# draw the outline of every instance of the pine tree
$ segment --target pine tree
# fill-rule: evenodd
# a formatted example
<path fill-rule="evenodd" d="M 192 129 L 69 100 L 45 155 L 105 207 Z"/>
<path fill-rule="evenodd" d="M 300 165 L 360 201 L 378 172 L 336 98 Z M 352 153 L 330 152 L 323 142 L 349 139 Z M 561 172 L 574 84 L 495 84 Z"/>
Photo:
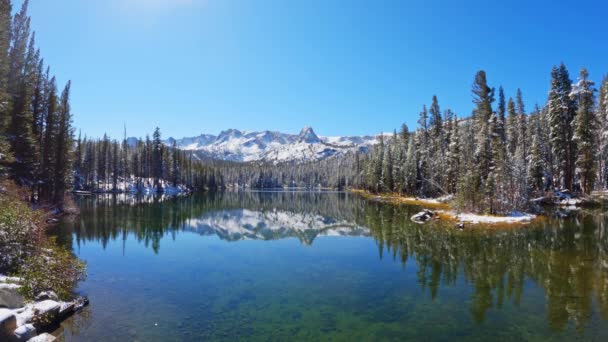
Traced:
<path fill-rule="evenodd" d="M 34 55 L 33 38 L 28 46 L 30 34 L 30 19 L 27 15 L 28 0 L 23 3 L 21 11 L 14 16 L 12 30 L 12 41 L 9 53 L 10 68 L 9 72 L 8 91 L 11 96 L 10 106 L 11 114 L 8 135 L 10 140 L 12 153 L 15 159 L 13 166 L 13 176 L 22 184 L 31 185 L 34 179 L 38 160 L 36 146 L 36 141 L 33 130 L 33 119 L 30 110 L 32 90 L 29 86 L 30 84 Z"/>
<path fill-rule="evenodd" d="M 477 134 L 475 142 L 476 147 L 475 154 L 475 169 L 473 175 L 475 186 L 475 192 L 480 192 L 493 166 L 493 158 L 491 145 L 492 137 L 491 118 L 493 113 L 491 105 L 494 100 L 493 96 L 494 90 L 487 85 L 486 76 L 485 71 L 479 71 L 476 75 L 472 90 L 474 99 L 476 106 L 474 113 Z"/>
<path fill-rule="evenodd" d="M 541 193 L 543 189 L 543 181 L 544 169 L 540 139 L 541 138 L 540 129 L 541 131 L 540 124 L 536 121 L 534 134 L 533 134 L 531 150 L 530 156 L 529 158 L 527 175 L 528 179 L 528 184 L 532 193 Z"/>
<path fill-rule="evenodd" d="M 71 126 L 72 119 L 70 105 L 70 93 L 71 83 L 69 80 L 61 95 L 59 112 L 58 133 L 56 139 L 54 183 L 54 203 L 61 203 L 64 197 L 64 193 L 67 189 L 69 185 L 69 175 L 72 168 L 72 158 L 73 132 Z"/>
<path fill-rule="evenodd" d="M 418 172 L 418 162 L 417 158 L 418 154 L 416 150 L 417 145 L 415 141 L 415 136 L 411 136 L 409 139 L 405 162 L 405 175 L 404 186 L 406 194 L 416 194 L 417 190 Z"/>
<path fill-rule="evenodd" d="M 596 165 L 595 160 L 597 145 L 597 120 L 594 109 L 595 95 L 594 83 L 588 79 L 588 72 L 584 67 L 580 72 L 578 81 L 574 86 L 570 95 L 572 99 L 577 100 L 578 108 L 574 123 L 574 134 L 573 138 L 577 145 L 578 156 L 575 163 L 577 172 L 580 178 L 580 184 L 583 194 L 590 194 L 594 188 L 596 173 Z"/>
<path fill-rule="evenodd" d="M 508 104 L 507 132 L 507 150 L 512 157 L 515 153 L 515 152 L 519 138 L 519 122 L 515 107 L 515 102 L 509 97 Z"/>
<path fill-rule="evenodd" d="M 458 123 L 458 119 L 455 117 L 452 121 L 451 126 L 452 124 L 451 136 L 448 155 L 448 164 L 447 175 L 448 191 L 453 194 L 456 192 L 460 170 L 460 162 L 461 158 L 460 151 L 460 136 Z"/>
<path fill-rule="evenodd" d="M 0 177 L 5 173 L 5 166 L 13 161 L 10 155 L 10 147 L 7 138 L 8 119 L 11 113 L 10 102 L 10 97 L 8 91 L 9 74 L 10 66 L 8 53 L 11 39 L 11 10 L 12 8 L 10 0 L 0 0 Z"/>
<path fill-rule="evenodd" d="M 392 149 L 390 143 L 385 149 L 383 160 L 382 181 L 384 191 L 391 192 L 394 190 L 393 185 L 393 166 Z"/>
<path fill-rule="evenodd" d="M 428 180 L 431 173 L 429 159 L 430 141 L 428 123 L 428 113 L 426 105 L 424 105 L 422 110 L 419 115 L 419 121 L 418 119 L 419 128 L 416 134 L 416 145 L 417 143 L 416 151 L 418 155 L 416 159 L 418 163 L 417 170 L 417 183 L 419 194 L 426 197 L 429 192 Z"/>
<path fill-rule="evenodd" d="M 157 189 L 157 191 L 161 192 L 161 181 L 163 178 L 163 145 L 162 143 L 160 130 L 157 126 L 153 134 L 152 151 L 152 168 L 153 172 L 154 184 Z"/>
<path fill-rule="evenodd" d="M 498 133 L 500 138 L 503 142 L 507 142 L 505 129 L 506 123 L 506 109 L 505 96 L 504 91 L 502 85 L 499 88 L 499 96 L 497 112 L 498 118 L 496 129 L 497 133 Z"/>
<path fill-rule="evenodd" d="M 57 110 L 58 102 L 56 92 L 56 82 L 54 77 L 49 81 L 48 90 L 48 96 L 46 100 L 45 127 L 43 149 L 42 154 L 41 177 L 42 181 L 41 198 L 46 201 L 50 201 L 53 199 L 54 187 L 54 183 L 53 178 L 56 165 L 55 155 L 58 130 Z"/>
<path fill-rule="evenodd" d="M 554 155 L 555 174 L 553 178 L 557 181 L 561 181 L 561 186 L 567 189 L 572 190 L 574 174 L 574 162 L 576 146 L 572 139 L 572 131 L 571 127 L 575 114 L 575 104 L 570 97 L 571 87 L 571 81 L 567 70 L 563 62 L 559 68 L 554 67 L 551 74 L 551 87 L 547 104 L 550 124 L 550 133 L 552 150 Z"/>

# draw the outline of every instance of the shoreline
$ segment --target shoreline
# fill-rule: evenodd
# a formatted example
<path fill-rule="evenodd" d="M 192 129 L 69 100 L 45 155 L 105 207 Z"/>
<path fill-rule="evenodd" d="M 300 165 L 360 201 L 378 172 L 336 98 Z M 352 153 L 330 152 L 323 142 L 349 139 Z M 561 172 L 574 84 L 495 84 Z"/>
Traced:
<path fill-rule="evenodd" d="M 466 212 L 460 213 L 454 210 L 448 201 L 452 200 L 451 196 L 445 196 L 438 198 L 431 198 L 425 199 L 408 196 L 403 196 L 396 194 L 374 194 L 364 190 L 352 189 L 349 192 L 362 197 L 367 200 L 397 205 L 401 204 L 422 206 L 425 209 L 435 209 L 437 215 L 440 220 L 449 221 L 458 224 L 466 224 L 476 226 L 481 225 L 495 227 L 502 226 L 507 227 L 527 225 L 543 217 L 542 215 L 536 215 L 528 213 L 514 211 L 509 215 L 492 215 L 478 214 Z"/>

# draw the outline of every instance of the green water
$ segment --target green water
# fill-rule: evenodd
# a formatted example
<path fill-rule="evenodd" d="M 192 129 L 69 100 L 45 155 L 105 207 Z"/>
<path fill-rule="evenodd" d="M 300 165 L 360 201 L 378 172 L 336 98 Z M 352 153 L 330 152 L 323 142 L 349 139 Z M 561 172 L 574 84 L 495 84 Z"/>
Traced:
<path fill-rule="evenodd" d="M 408 218 L 421 207 L 379 204 L 341 193 L 248 193 L 202 194 L 165 200 L 106 197 L 83 197 L 76 200 L 81 209 L 81 217 L 65 220 L 55 231 L 59 241 L 88 263 L 89 278 L 78 287 L 79 293 L 89 296 L 92 305 L 63 324 L 55 334 L 65 341 L 223 341 L 248 340 L 259 341 L 328 340 L 335 341 L 408 340 L 585 340 L 608 341 L 608 256 L 607 217 L 600 211 L 582 211 L 567 220 L 547 219 L 525 228 L 503 230 L 485 229 L 459 231 L 443 222 L 416 225 Z"/>

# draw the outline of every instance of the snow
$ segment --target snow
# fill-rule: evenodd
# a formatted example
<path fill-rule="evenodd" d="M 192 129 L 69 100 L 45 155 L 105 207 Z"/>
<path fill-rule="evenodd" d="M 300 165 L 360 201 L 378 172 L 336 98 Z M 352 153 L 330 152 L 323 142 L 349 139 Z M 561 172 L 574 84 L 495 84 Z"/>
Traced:
<path fill-rule="evenodd" d="M 304 162 L 320 160 L 336 155 L 357 151 L 366 151 L 377 142 L 377 136 L 325 137 L 317 135 L 311 127 L 304 127 L 299 134 L 289 134 L 271 131 L 253 132 L 240 131 L 235 129 L 223 131 L 217 136 L 205 134 L 199 136 L 179 139 L 168 138 L 164 143 L 171 146 L 175 140 L 177 148 L 190 151 L 194 151 L 197 158 L 204 157 L 223 160 L 245 162 L 260 161 L 283 162 Z"/>
<path fill-rule="evenodd" d="M 456 219 L 463 222 L 470 223 L 498 224 L 501 223 L 526 223 L 531 221 L 537 217 L 531 214 L 519 212 L 513 212 L 506 216 L 497 216 L 483 215 L 468 213 L 457 214 L 453 212 L 446 212 L 450 215 Z"/>

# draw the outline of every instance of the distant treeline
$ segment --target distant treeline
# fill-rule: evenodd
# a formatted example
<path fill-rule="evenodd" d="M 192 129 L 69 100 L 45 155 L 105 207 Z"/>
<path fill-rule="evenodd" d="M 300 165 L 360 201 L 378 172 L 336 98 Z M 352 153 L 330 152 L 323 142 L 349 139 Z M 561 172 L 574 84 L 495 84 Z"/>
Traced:
<path fill-rule="evenodd" d="M 101 139 L 94 140 L 80 137 L 75 142 L 74 167 L 75 174 L 74 188 L 78 190 L 103 191 L 124 191 L 127 184 L 139 189 L 152 186 L 157 192 L 162 192 L 166 186 L 185 186 L 191 189 L 209 189 L 214 190 L 222 187 L 221 176 L 217 181 L 215 175 L 216 171 L 193 159 L 192 153 L 164 145 L 161 139 L 160 128 L 155 129 L 152 139 L 148 136 L 130 145 L 126 137 L 120 142 L 111 139 L 106 135 Z"/>

